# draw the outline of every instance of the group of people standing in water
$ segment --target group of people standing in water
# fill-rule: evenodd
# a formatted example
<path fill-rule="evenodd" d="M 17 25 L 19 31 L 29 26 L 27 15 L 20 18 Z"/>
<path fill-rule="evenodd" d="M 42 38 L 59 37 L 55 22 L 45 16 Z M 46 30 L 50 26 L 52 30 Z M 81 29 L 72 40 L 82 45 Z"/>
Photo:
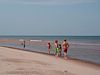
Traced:
<path fill-rule="evenodd" d="M 55 50 L 55 56 L 58 56 L 56 57 L 61 56 L 62 52 L 63 49 L 64 55 L 64 59 L 65 59 L 69 58 L 67 57 L 67 53 L 68 51 L 69 45 L 67 41 L 68 40 L 64 40 L 62 44 L 59 44 L 58 40 L 55 40 L 54 44 Z M 50 54 L 50 51 L 52 47 L 50 42 L 48 42 L 48 54 Z"/>
<path fill-rule="evenodd" d="M 55 40 L 54 42 L 54 46 L 55 56 L 59 57 L 60 56 L 62 55 L 62 49 L 64 54 L 64 59 L 67 59 L 68 58 L 67 55 L 68 50 L 69 46 L 68 42 L 66 41 L 68 40 L 64 40 L 62 44 L 59 43 L 58 40 Z M 52 47 L 52 46 L 50 42 L 48 42 L 48 53 L 49 55 Z M 26 47 L 25 42 L 26 44 L 25 40 L 20 40 L 24 42 L 20 45 L 24 45 L 23 46 L 24 49 Z"/>

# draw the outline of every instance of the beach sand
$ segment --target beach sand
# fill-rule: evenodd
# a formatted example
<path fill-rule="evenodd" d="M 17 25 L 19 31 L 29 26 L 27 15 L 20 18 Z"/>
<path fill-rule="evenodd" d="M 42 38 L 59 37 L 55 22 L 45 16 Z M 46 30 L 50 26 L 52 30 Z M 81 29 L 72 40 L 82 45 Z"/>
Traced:
<path fill-rule="evenodd" d="M 24 51 L 16 49 L 1 47 L 0 48 L 0 75 L 100 75 L 100 65 L 96 65 L 89 63 L 84 62 L 77 60 L 64 60 L 64 59 L 53 56 L 47 55 L 45 54 L 32 52 Z"/>

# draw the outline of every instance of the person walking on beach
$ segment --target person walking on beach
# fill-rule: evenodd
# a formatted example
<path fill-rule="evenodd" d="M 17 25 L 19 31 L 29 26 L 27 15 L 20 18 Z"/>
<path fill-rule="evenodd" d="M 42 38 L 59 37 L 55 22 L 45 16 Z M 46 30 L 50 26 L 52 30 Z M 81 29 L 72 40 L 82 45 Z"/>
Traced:
<path fill-rule="evenodd" d="M 54 42 L 55 48 L 55 55 L 58 56 L 59 56 L 60 49 L 59 48 L 58 40 L 55 40 L 55 44 Z"/>
<path fill-rule="evenodd" d="M 50 54 L 51 45 L 49 41 L 48 44 L 48 54 Z"/>
<path fill-rule="evenodd" d="M 66 41 L 68 40 L 64 40 L 62 46 L 63 46 L 64 54 L 64 59 L 68 59 L 67 54 L 69 46 L 68 42 Z"/>
<path fill-rule="evenodd" d="M 55 48 L 55 56 L 57 54 L 58 42 L 58 40 L 55 40 L 54 44 Z"/>

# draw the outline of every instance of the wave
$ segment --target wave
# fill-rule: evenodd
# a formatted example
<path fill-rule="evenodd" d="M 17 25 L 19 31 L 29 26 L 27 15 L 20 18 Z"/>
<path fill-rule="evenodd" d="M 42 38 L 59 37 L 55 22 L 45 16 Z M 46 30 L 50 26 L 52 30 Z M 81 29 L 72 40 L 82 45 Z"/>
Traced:
<path fill-rule="evenodd" d="M 30 40 L 32 43 L 32 41 L 35 42 L 42 42 L 42 40 Z"/>

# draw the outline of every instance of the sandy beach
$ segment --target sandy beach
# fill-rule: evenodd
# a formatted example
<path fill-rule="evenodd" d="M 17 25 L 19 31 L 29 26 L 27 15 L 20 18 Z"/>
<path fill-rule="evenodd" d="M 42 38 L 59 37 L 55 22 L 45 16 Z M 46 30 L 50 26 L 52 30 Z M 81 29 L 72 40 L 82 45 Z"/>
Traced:
<path fill-rule="evenodd" d="M 83 62 L 76 60 L 65 60 L 61 58 L 56 58 L 58 57 L 43 54 L 39 53 L 30 52 L 14 49 L 2 47 L 0 47 L 0 75 L 100 75 L 100 65 L 96 65 L 88 63 Z"/>

